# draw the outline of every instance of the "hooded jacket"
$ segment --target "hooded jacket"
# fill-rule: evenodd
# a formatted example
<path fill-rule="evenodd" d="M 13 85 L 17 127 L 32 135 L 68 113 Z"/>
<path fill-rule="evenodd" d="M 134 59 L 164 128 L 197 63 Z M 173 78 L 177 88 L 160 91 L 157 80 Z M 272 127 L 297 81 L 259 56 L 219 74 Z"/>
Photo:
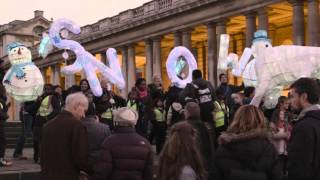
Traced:
<path fill-rule="evenodd" d="M 219 137 L 219 141 L 221 145 L 218 149 L 216 153 L 215 161 L 216 165 L 215 177 L 214 179 L 224 180 L 228 180 L 235 179 L 240 180 L 244 179 L 249 180 L 280 180 L 282 175 L 281 168 L 278 163 L 277 158 L 277 153 L 275 149 L 268 139 L 268 134 L 266 130 L 253 130 L 247 133 L 237 134 L 230 134 L 224 133 Z"/>
<path fill-rule="evenodd" d="M 320 180 L 320 105 L 314 105 L 300 112 L 298 121 L 294 125 L 288 147 L 288 180 Z"/>

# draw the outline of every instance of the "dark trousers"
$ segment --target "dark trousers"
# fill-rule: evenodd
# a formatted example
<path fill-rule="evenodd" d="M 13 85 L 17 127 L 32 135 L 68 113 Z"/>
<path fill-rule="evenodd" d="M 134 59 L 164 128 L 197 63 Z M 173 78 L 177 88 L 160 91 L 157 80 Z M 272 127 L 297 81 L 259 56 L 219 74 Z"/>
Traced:
<path fill-rule="evenodd" d="M 26 137 L 30 136 L 31 138 L 32 134 L 32 125 L 33 117 L 31 115 L 27 114 L 26 113 L 23 117 L 22 124 L 21 122 L 22 128 L 22 130 L 16 145 L 15 148 L 14 152 L 13 157 L 16 157 L 15 158 L 22 155 L 23 154 L 23 150 L 26 138 Z"/>
<path fill-rule="evenodd" d="M 38 162 L 40 154 L 41 137 L 42 128 L 43 126 L 47 121 L 46 119 L 39 117 L 37 117 L 34 122 L 33 131 L 33 145 L 34 153 L 34 157 L 33 157 L 35 162 Z"/>
<path fill-rule="evenodd" d="M 147 121 L 143 118 L 139 118 L 135 127 L 136 128 L 136 132 L 140 135 L 147 139 L 148 139 L 148 121 Z"/>
<path fill-rule="evenodd" d="M 165 141 L 166 137 L 166 122 L 154 122 L 153 125 L 153 127 L 152 131 L 155 138 L 156 144 L 156 152 L 158 155 L 161 151 Z"/>
<path fill-rule="evenodd" d="M 4 158 L 5 154 L 6 141 L 5 134 L 5 121 L 0 121 L 0 158 Z"/>

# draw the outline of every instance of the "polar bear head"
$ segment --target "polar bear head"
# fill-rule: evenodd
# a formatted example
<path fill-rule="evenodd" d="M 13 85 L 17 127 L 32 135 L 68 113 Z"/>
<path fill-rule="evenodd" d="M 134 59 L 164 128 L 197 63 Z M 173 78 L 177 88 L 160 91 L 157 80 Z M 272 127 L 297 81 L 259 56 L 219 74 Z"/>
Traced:
<path fill-rule="evenodd" d="M 259 53 L 260 55 L 260 52 L 267 48 L 271 48 L 272 46 L 270 39 L 268 39 L 267 34 L 268 33 L 264 30 L 259 30 L 254 33 L 254 39 L 251 47 L 253 56 L 256 58 Z"/>

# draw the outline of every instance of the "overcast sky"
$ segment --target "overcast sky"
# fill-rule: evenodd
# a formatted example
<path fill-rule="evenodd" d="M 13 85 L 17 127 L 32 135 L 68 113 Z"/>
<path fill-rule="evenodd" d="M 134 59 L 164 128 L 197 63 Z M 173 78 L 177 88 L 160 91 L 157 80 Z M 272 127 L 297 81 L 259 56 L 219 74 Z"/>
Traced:
<path fill-rule="evenodd" d="M 62 17 L 71 19 L 77 23 L 82 26 L 87 24 L 91 24 L 103 18 L 113 16 L 125 10 L 134 8 L 140 6 L 144 3 L 151 0 L 0 0 L 0 25 L 5 24 L 11 21 L 16 20 L 27 20 L 33 18 L 34 15 L 33 10 L 44 10 L 44 16 L 48 19 L 52 18 L 56 19 Z"/>

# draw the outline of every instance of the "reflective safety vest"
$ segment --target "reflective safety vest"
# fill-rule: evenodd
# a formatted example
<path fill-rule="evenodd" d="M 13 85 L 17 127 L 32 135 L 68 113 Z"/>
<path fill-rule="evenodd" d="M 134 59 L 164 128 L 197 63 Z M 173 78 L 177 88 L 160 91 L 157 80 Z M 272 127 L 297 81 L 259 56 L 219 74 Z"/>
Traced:
<path fill-rule="evenodd" d="M 138 111 L 136 102 L 133 102 L 133 104 L 130 100 L 129 102 L 128 100 L 127 107 L 134 109 L 136 111 Z"/>
<path fill-rule="evenodd" d="M 51 96 L 46 96 L 42 101 L 37 113 L 39 115 L 42 117 L 45 117 L 49 115 L 53 112 L 53 109 L 51 103 Z"/>
<path fill-rule="evenodd" d="M 157 108 L 154 109 L 155 116 L 155 120 L 158 122 L 164 122 L 165 121 L 164 114 L 162 111 Z"/>
<path fill-rule="evenodd" d="M 108 119 L 112 119 L 112 108 L 107 109 L 103 114 L 102 112 L 101 118 Z"/>
<path fill-rule="evenodd" d="M 228 112 L 229 111 L 227 106 L 223 103 L 221 103 L 221 104 L 217 101 L 214 102 L 215 109 L 213 113 L 214 116 L 215 126 L 217 128 L 221 127 L 225 125 L 225 116 Z"/>

